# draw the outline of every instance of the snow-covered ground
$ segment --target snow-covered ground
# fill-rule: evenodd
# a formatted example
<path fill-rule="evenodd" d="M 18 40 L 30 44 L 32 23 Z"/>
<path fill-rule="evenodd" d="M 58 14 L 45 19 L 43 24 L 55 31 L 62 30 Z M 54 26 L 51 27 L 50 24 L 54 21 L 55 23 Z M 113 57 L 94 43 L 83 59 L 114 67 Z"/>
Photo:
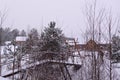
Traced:
<path fill-rule="evenodd" d="M 25 65 L 26 61 L 25 59 L 29 59 L 27 58 L 30 56 L 26 55 L 23 57 L 24 58 L 22 62 L 21 60 L 22 69 L 26 69 L 35 65 L 39 65 L 47 62 L 52 62 L 64 64 L 63 63 L 70 65 L 74 65 L 72 64 L 78 65 L 82 65 L 81 60 L 77 53 L 74 53 L 75 56 L 73 57 L 69 57 L 67 61 L 65 60 L 66 61 L 60 60 L 44 60 L 34 63 L 27 65 L 26 64 Z M 3 66 L 2 67 L 2 71 L 1 75 L 4 76 L 12 73 L 13 71 L 9 69 L 8 70 L 8 66 L 10 67 L 11 66 L 12 68 L 12 62 L 8 60 L 8 63 L 3 63 L 5 59 L 4 57 L 2 59 Z M 6 47 L 4 46 L 3 45 L 1 49 L 3 50 L 1 52 L 2 56 L 4 56 L 4 50 Z M 14 50 L 14 46 L 10 46 L 12 51 Z M 18 72 L 18 69 L 15 69 L 14 72 Z M 7 54 L 9 53 L 8 51 Z M 8 65 L 8 64 L 9 64 L 10 65 Z"/>
<path fill-rule="evenodd" d="M 73 72 L 73 67 L 75 66 L 69 67 L 69 69 L 70 73 L 73 79 L 74 80 L 80 80 L 81 75 L 82 76 L 84 76 L 88 75 L 90 66 L 91 65 L 90 62 L 91 52 L 83 51 L 80 52 L 81 56 L 83 56 L 83 58 L 80 58 L 79 54 L 76 52 L 73 54 L 77 57 L 72 58 L 74 57 L 70 57 L 69 56 L 68 61 L 64 61 L 64 63 L 69 64 L 78 64 L 83 66 L 79 69 L 79 70 L 75 72 L 74 70 Z M 34 65 L 37 65 L 42 64 L 46 62 L 61 62 L 62 64 L 63 61 L 58 60 L 60 61 L 52 60 L 42 60 L 44 61 L 40 61 L 33 64 L 27 65 L 26 66 L 25 61 L 20 62 L 22 63 L 22 69 L 25 69 L 30 67 Z M 120 63 L 114 63 L 113 66 L 113 72 L 115 73 L 116 79 L 117 80 L 118 79 L 119 80 L 120 76 Z M 8 70 L 6 65 L 3 65 L 2 68 L 2 76 L 12 73 L 12 70 Z M 109 68 L 109 60 L 105 55 L 104 58 L 104 64 L 101 66 L 103 66 L 102 69 L 105 69 L 106 72 L 106 69 L 104 67 Z M 1 48 L 2 50 L 1 53 L 3 57 L 4 49 L 6 47 L 3 46 Z M 8 80 L 10 79 L 5 79 L 1 77 L 0 76 L 0 80 Z M 85 76 L 83 80 L 85 80 L 88 78 L 86 77 Z M 19 70 L 17 69 L 13 70 L 16 72 Z M 107 73 L 104 75 L 102 76 L 105 76 L 107 75 Z M 96 52 L 95 52 L 96 54 L 98 53 Z M 27 55 L 26 57 L 28 57 Z"/>
<path fill-rule="evenodd" d="M 8 78 L 4 78 L 0 76 L 0 80 L 10 80 Z"/>
<path fill-rule="evenodd" d="M 24 69 L 23 70 L 28 68 L 33 67 L 37 65 L 43 64 L 47 62 L 58 63 L 70 65 L 81 65 L 81 62 L 79 58 L 77 56 L 76 58 L 75 56 L 74 61 L 70 58 L 69 57 L 68 61 L 58 60 L 42 60 L 35 63 L 29 64 L 30 65 L 22 64 L 22 68 L 20 69 Z M 3 65 L 5 66 L 2 66 L 2 71 L 1 75 L 4 76 L 12 73 L 12 70 L 8 70 L 7 67 L 7 65 Z M 18 70 L 19 69 L 15 69 L 14 72 L 17 72 Z"/>

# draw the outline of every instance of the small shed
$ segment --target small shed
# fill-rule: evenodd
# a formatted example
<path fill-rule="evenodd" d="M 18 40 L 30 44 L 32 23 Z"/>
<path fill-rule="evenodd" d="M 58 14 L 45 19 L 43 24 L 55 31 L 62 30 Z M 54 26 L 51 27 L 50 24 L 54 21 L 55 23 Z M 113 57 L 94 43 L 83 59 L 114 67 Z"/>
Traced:
<path fill-rule="evenodd" d="M 17 36 L 15 40 L 17 42 L 15 43 L 19 45 L 24 43 L 27 39 L 27 37 L 25 36 Z"/>

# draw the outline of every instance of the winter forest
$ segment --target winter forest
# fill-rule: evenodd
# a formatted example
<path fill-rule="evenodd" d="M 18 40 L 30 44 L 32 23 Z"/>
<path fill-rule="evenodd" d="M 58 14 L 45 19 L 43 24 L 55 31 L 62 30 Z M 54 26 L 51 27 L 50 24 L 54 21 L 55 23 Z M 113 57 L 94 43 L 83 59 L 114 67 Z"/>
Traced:
<path fill-rule="evenodd" d="M 40 30 L 34 27 L 29 29 L 29 32 L 25 29 L 14 28 L 8 27 L 3 27 L 6 22 L 7 18 L 5 13 L 1 11 L 0 14 L 0 80 L 120 80 L 120 21 L 119 19 L 114 17 L 116 15 L 113 15 L 111 10 L 107 10 L 104 8 L 98 8 L 97 5 L 97 0 L 92 0 L 92 2 L 93 3 L 84 5 L 85 7 L 85 23 L 84 21 L 86 28 L 82 33 L 83 34 L 77 34 L 83 37 L 80 38 L 76 38 L 76 36 L 69 37 L 68 35 L 65 35 L 64 30 L 57 25 L 58 24 L 57 22 L 53 20 L 49 21 L 48 25 L 46 26 L 41 26 L 44 28 Z M 83 42 L 80 42 L 80 40 L 82 38 Z"/>

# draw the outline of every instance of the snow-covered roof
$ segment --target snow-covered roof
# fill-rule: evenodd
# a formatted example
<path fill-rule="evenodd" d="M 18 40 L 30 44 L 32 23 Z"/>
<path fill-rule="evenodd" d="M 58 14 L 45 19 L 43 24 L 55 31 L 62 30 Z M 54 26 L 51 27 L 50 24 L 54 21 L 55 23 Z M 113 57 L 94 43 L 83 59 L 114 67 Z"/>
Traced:
<path fill-rule="evenodd" d="M 16 41 L 26 41 L 27 39 L 27 37 L 23 36 L 17 36 L 16 39 Z"/>
<path fill-rule="evenodd" d="M 5 44 L 6 45 L 10 44 L 12 42 L 10 41 L 6 41 Z"/>

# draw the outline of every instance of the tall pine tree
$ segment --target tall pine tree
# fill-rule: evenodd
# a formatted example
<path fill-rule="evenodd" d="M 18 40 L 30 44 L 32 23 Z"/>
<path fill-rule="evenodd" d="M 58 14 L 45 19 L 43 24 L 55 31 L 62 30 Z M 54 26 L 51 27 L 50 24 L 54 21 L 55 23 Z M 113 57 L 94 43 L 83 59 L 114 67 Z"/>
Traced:
<path fill-rule="evenodd" d="M 55 28 L 56 23 L 54 22 L 50 22 L 49 27 L 46 27 L 42 34 L 41 33 L 41 37 L 42 43 L 43 45 L 41 50 L 44 51 L 50 51 L 57 52 L 61 51 L 64 43 L 64 36 L 62 32 L 63 31 L 58 28 Z"/>

